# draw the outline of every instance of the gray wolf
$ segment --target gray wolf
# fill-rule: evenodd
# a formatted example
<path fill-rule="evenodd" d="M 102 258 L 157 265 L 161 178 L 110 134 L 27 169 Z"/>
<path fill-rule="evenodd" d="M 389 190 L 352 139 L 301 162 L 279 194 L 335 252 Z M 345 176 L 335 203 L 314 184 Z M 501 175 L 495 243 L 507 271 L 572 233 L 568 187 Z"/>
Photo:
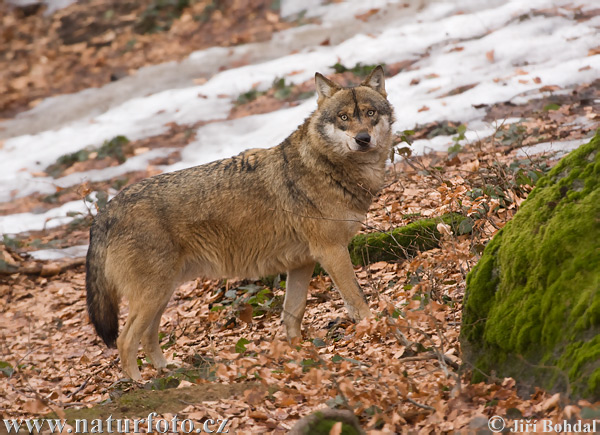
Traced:
<path fill-rule="evenodd" d="M 316 72 L 317 108 L 283 143 L 269 149 L 252 149 L 230 158 L 148 178 L 128 187 L 115 196 L 95 218 L 91 228 L 86 267 L 87 306 L 90 319 L 99 335 L 108 346 L 117 345 L 124 371 L 135 381 L 141 378 L 136 362 L 140 341 L 147 356 L 157 369 L 168 364 L 159 346 L 158 331 L 161 317 L 173 292 L 180 283 L 200 276 L 210 278 L 230 277 L 247 278 L 287 272 L 287 281 L 282 318 L 288 340 L 299 340 L 311 274 L 317 261 L 328 272 L 341 295 L 351 318 L 356 321 L 370 315 L 368 304 L 357 282 L 347 247 L 350 240 L 358 231 L 374 196 L 384 181 L 385 163 L 392 149 L 393 108 L 387 100 L 383 68 L 379 66 L 357 87 L 342 87 Z M 118 334 L 119 301 L 122 296 L 129 300 L 129 314 L 123 330 Z"/>

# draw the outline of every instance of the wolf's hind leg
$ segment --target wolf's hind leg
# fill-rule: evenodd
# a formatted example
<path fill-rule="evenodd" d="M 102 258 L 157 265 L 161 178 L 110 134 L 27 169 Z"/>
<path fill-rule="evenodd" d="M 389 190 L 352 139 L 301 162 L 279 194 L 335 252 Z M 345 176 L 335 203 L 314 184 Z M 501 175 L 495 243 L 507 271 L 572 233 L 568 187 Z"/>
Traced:
<path fill-rule="evenodd" d="M 285 326 L 287 338 L 291 341 L 301 336 L 301 324 L 305 309 L 309 284 L 315 266 L 315 262 L 311 262 L 304 266 L 288 271 L 286 285 L 285 297 L 283 307 L 282 319 Z"/>
<path fill-rule="evenodd" d="M 172 290 L 165 293 L 165 298 L 160 305 L 152 321 L 149 326 L 144 332 L 141 339 L 143 349 L 155 368 L 158 369 L 163 368 L 167 366 L 167 361 L 164 356 L 159 344 L 159 328 L 162 315 L 172 294 Z"/>
<path fill-rule="evenodd" d="M 156 317 L 159 306 L 144 298 L 140 297 L 129 301 L 130 308 L 128 317 L 124 328 L 117 340 L 117 345 L 121 359 L 122 366 L 126 374 L 135 381 L 139 381 L 141 378 L 137 363 L 137 354 L 141 338 L 145 331 L 149 328 Z"/>
<path fill-rule="evenodd" d="M 144 332 L 142 335 L 142 346 L 146 355 L 151 361 L 154 368 L 161 369 L 167 366 L 167 361 L 160 347 L 158 336 L 158 330 L 160 326 L 160 320 L 170 298 L 170 293 L 169 297 L 162 306 L 156 313 L 152 322 Z"/>

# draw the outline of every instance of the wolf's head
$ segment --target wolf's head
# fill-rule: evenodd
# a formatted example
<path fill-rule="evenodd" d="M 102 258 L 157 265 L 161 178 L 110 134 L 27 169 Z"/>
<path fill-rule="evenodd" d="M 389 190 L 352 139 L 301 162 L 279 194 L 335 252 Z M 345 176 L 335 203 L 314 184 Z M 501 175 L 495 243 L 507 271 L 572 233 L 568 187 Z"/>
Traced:
<path fill-rule="evenodd" d="M 315 79 L 318 96 L 318 109 L 316 113 L 316 128 L 320 136 L 340 154 L 355 153 L 387 152 L 392 144 L 391 124 L 394 120 L 393 109 L 388 101 L 384 81 L 384 72 L 382 66 L 377 66 L 359 86 L 344 88 L 328 79 L 319 73 L 315 74 Z"/>

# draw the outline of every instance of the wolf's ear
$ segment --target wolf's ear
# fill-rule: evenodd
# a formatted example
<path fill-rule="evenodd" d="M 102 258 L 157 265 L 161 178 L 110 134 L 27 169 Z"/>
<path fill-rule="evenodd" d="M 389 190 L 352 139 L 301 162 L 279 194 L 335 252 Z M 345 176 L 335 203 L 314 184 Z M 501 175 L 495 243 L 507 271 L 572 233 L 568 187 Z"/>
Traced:
<path fill-rule="evenodd" d="M 365 80 L 360 85 L 369 87 L 378 92 L 385 97 L 388 97 L 385 89 L 384 76 L 384 71 L 382 65 L 377 65 L 379 66 L 375 67 Z"/>
<path fill-rule="evenodd" d="M 330 97 L 337 92 L 340 88 L 338 85 L 321 74 L 317 72 L 315 75 L 315 80 L 316 88 L 318 95 L 318 105 L 324 100 Z"/>

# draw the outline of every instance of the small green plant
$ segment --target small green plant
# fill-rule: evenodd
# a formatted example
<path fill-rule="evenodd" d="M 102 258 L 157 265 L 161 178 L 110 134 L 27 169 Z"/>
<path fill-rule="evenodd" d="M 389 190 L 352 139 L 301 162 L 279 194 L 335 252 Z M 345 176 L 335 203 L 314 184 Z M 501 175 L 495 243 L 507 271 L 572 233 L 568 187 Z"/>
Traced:
<path fill-rule="evenodd" d="M 241 105 L 246 104 L 257 99 L 260 96 L 264 95 L 266 92 L 262 91 L 258 91 L 258 90 L 253 88 L 253 89 L 239 95 L 236 102 L 237 105 Z"/>
<path fill-rule="evenodd" d="M 200 14 L 193 17 L 195 21 L 198 21 L 204 23 L 209 22 L 214 12 L 221 9 L 223 7 L 221 3 L 223 3 L 216 0 L 212 0 L 212 1 L 208 3 Z"/>
<path fill-rule="evenodd" d="M 14 369 L 13 368 L 8 362 L 4 361 L 0 361 L 0 374 L 1 372 L 4 376 L 9 377 L 14 373 Z"/>
<path fill-rule="evenodd" d="M 343 73 L 348 71 L 358 77 L 363 78 L 367 76 L 377 65 L 371 65 L 363 64 L 359 61 L 353 68 L 349 68 L 338 62 L 330 67 L 333 68 L 336 73 Z M 386 66 L 383 63 L 382 66 Z"/>
<path fill-rule="evenodd" d="M 404 142 L 411 146 L 413 142 L 413 140 L 412 136 L 416 135 L 414 130 L 405 130 L 401 132 L 397 132 L 396 135 L 399 136 L 401 142 Z"/>
<path fill-rule="evenodd" d="M 114 180 L 111 186 L 114 189 L 118 191 L 119 191 L 129 182 L 129 178 L 127 177 L 121 177 L 123 178 L 118 178 Z"/>
<path fill-rule="evenodd" d="M 506 146 L 519 147 L 522 143 L 525 138 L 526 128 L 519 123 L 513 123 L 506 127 L 504 126 L 499 128 L 494 135 L 496 139 L 500 140 L 501 144 Z"/>
<path fill-rule="evenodd" d="M 211 307 L 211 311 L 221 311 L 230 308 L 235 312 L 239 307 L 252 306 L 252 316 L 255 317 L 263 315 L 269 312 L 276 312 L 280 311 L 283 301 L 281 296 L 274 296 L 272 288 L 267 287 L 253 283 L 250 283 L 226 290 L 222 288 L 221 291 L 223 295 L 220 305 L 215 305 Z"/>
<path fill-rule="evenodd" d="M 126 145 L 130 142 L 128 138 L 122 135 L 118 135 L 110 140 L 104 142 L 102 146 L 98 150 L 98 154 L 97 159 L 101 159 L 107 157 L 113 157 L 117 159 L 119 163 L 124 163 L 126 159 L 123 148 Z"/>
<path fill-rule="evenodd" d="M 449 121 L 442 121 L 438 123 L 435 123 L 433 128 L 427 133 L 426 138 L 431 139 L 437 136 L 448 136 L 457 134 L 461 134 L 458 132 L 460 125 L 457 126 L 457 123 Z"/>
<path fill-rule="evenodd" d="M 131 51 L 135 46 L 137 42 L 137 39 L 133 38 L 129 40 L 128 40 L 125 46 L 124 51 L 125 52 Z"/>
<path fill-rule="evenodd" d="M 274 97 L 280 100 L 284 100 L 289 97 L 292 92 L 293 84 L 286 84 L 285 78 L 276 78 L 273 83 L 272 88 L 275 90 Z"/>
<path fill-rule="evenodd" d="M 53 204 L 55 204 L 59 202 L 59 199 L 63 191 L 61 190 L 58 191 L 52 194 L 46 196 L 42 198 L 42 201 L 46 203 Z"/>
<path fill-rule="evenodd" d="M 73 165 L 78 162 L 88 161 L 90 155 L 93 151 L 90 147 L 79 150 L 73 153 L 63 155 L 59 157 L 55 163 L 47 167 L 45 171 L 46 173 L 54 178 L 59 177 L 65 170 Z"/>
<path fill-rule="evenodd" d="M 312 368 L 316 367 L 320 365 L 320 362 L 312 359 L 303 359 L 301 362 L 302 369 L 304 373 L 308 372 Z"/>
<path fill-rule="evenodd" d="M 15 238 L 9 236 L 3 233 L 2 238 L 2 243 L 7 247 L 11 249 L 16 250 L 22 247 L 23 246 L 23 242 Z"/>
<path fill-rule="evenodd" d="M 148 386 L 145 386 L 146 389 L 162 391 L 168 389 L 177 388 L 182 381 L 175 376 L 168 376 L 163 378 L 157 378 L 150 382 Z"/>
<path fill-rule="evenodd" d="M 13 273 L 13 272 L 18 270 L 18 267 L 15 266 L 9 263 L 2 259 L 0 259 L 0 272 L 9 273 L 7 274 Z"/>
<path fill-rule="evenodd" d="M 327 346 L 327 343 L 322 339 L 317 337 L 312 340 L 313 345 L 318 348 L 323 348 Z"/>
<path fill-rule="evenodd" d="M 159 347 L 164 350 L 167 349 L 175 344 L 176 340 L 175 334 L 174 333 L 168 334 L 168 335 L 163 332 L 159 332 L 159 342 L 160 342 L 166 337 L 167 337 L 167 341 Z"/>
<path fill-rule="evenodd" d="M 390 156 L 391 161 L 394 162 L 395 155 L 397 154 L 401 156 L 410 156 L 412 153 L 411 147 L 414 140 L 412 136 L 415 134 L 415 130 L 405 130 L 400 132 L 396 132 L 395 137 L 395 145 L 392 152 Z M 402 143 L 406 143 L 408 146 L 401 146 Z"/>
<path fill-rule="evenodd" d="M 141 14 L 134 27 L 135 31 L 140 34 L 155 33 L 169 30 L 172 25 L 173 21 L 181 15 L 184 9 L 190 5 L 190 0 L 152 0 L 145 10 Z"/>
<path fill-rule="evenodd" d="M 255 100 L 259 97 L 265 95 L 271 96 L 279 100 L 288 100 L 286 99 L 301 100 L 312 97 L 315 93 L 314 91 L 306 91 L 300 92 L 297 86 L 292 83 L 287 83 L 285 78 L 278 78 L 280 77 L 274 79 L 273 83 L 269 89 L 265 91 L 260 91 L 255 88 L 239 95 L 236 101 L 236 105 L 243 105 Z"/>
<path fill-rule="evenodd" d="M 250 343 L 250 341 L 242 337 L 236 342 L 235 347 L 235 352 L 240 354 L 246 352 L 246 345 Z"/>
<path fill-rule="evenodd" d="M 548 173 L 550 169 L 546 161 L 541 158 L 536 160 L 526 159 L 518 159 L 507 165 L 496 161 L 488 167 L 480 169 L 482 176 L 483 183 L 467 192 L 467 196 L 473 200 L 486 196 L 497 201 L 500 208 L 506 208 L 514 202 L 512 193 L 518 197 L 525 197 L 540 178 Z M 486 202 L 482 202 L 474 213 L 469 216 L 474 219 L 486 219 L 490 212 L 489 206 Z"/>
<path fill-rule="evenodd" d="M 96 211 L 100 211 L 104 209 L 108 202 L 108 193 L 99 189 L 94 197 L 90 195 L 85 195 L 85 201 L 95 207 Z"/>
<path fill-rule="evenodd" d="M 466 125 L 462 124 L 456 128 L 456 136 L 452 137 L 453 143 L 448 149 L 449 156 L 455 155 L 461 151 L 463 147 L 461 141 L 465 140 Z"/>
<path fill-rule="evenodd" d="M 126 160 L 125 152 L 123 148 L 130 142 L 128 138 L 122 135 L 118 135 L 111 139 L 106 141 L 96 150 L 90 147 L 87 147 L 73 153 L 63 155 L 58 158 L 56 162 L 46 168 L 45 172 L 54 178 L 61 176 L 65 170 L 77 163 L 87 161 L 96 152 L 94 159 L 99 160 L 108 157 L 116 158 L 120 163 L 124 163 Z M 47 202 L 52 202 L 53 198 L 49 197 Z"/>
<path fill-rule="evenodd" d="M 561 106 L 559 104 L 555 103 L 551 103 L 544 106 L 543 111 L 545 111 L 545 112 L 558 110 Z"/>

